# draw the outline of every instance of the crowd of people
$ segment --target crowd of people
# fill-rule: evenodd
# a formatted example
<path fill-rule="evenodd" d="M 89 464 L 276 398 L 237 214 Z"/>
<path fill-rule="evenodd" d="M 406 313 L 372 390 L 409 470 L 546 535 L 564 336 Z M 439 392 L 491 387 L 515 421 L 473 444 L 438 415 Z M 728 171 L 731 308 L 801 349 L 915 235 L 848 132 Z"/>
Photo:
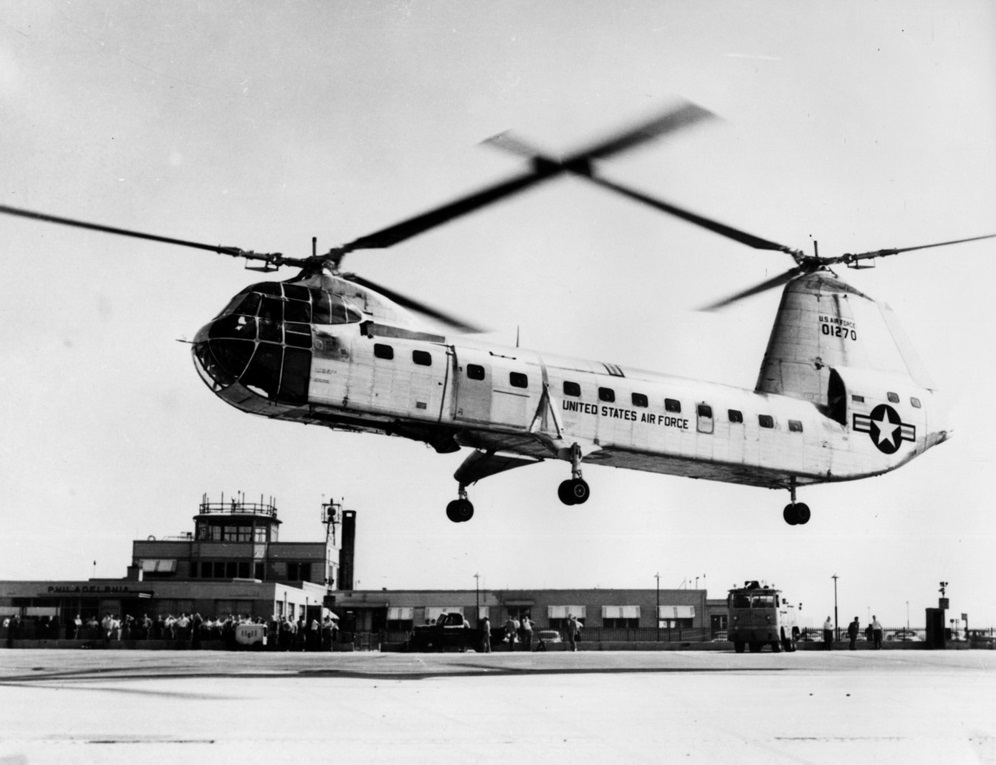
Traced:
<path fill-rule="evenodd" d="M 23 619 L 17 615 L 4 618 L 2 624 L 8 645 L 16 639 L 76 640 L 91 644 L 109 644 L 113 641 L 166 641 L 177 647 L 199 648 L 205 643 L 220 643 L 233 648 L 243 645 L 255 645 L 277 650 L 329 650 L 336 639 L 338 628 L 334 619 L 327 614 L 321 622 L 314 617 L 309 624 L 303 617 L 296 620 L 275 616 L 268 620 L 246 614 L 230 614 L 226 617 L 204 619 L 200 613 L 160 614 L 154 619 L 148 613 L 138 617 L 128 614 L 123 616 L 108 612 L 100 618 L 93 614 L 85 618 L 79 615 L 61 622 L 58 616 Z"/>

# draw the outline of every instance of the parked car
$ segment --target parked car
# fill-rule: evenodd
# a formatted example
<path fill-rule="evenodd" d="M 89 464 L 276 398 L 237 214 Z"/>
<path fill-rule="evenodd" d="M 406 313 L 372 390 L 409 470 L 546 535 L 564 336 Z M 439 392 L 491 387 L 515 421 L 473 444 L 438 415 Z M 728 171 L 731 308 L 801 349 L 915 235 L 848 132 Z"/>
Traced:
<path fill-rule="evenodd" d="M 554 630 L 539 630 L 534 635 L 534 643 L 537 650 L 546 650 L 548 645 L 555 644 L 559 644 L 563 642 L 562 637 L 558 631 Z"/>
<path fill-rule="evenodd" d="M 922 642 L 922 640 L 913 630 L 899 630 L 895 632 L 889 633 L 885 636 L 884 640 L 888 642 Z"/>

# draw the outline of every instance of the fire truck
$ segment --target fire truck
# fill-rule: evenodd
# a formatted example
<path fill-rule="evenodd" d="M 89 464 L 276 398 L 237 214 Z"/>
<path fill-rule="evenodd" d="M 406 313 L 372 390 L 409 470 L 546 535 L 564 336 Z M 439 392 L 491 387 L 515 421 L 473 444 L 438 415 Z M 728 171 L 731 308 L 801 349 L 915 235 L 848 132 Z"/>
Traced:
<path fill-rule="evenodd" d="M 796 645 L 800 632 L 797 622 L 797 608 L 785 600 L 778 589 L 755 581 L 746 581 L 743 587 L 729 590 L 727 602 L 728 608 L 728 639 L 732 642 L 737 653 L 742 653 L 748 646 L 751 652 L 760 652 L 765 645 L 769 645 L 773 652 L 796 650 Z"/>

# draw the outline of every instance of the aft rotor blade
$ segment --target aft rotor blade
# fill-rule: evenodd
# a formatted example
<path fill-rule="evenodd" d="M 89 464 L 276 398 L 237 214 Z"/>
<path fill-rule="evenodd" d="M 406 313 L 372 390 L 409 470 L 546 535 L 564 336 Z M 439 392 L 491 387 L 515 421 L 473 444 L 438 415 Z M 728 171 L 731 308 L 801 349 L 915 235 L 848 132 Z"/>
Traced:
<path fill-rule="evenodd" d="M 290 259 L 284 259 L 280 253 L 257 253 L 236 247 L 216 245 L 168 237 L 68 218 L 12 207 L 0 205 L 0 213 L 78 228 L 127 237 L 183 246 L 238 257 L 244 257 L 248 259 L 264 260 L 274 265 L 290 262 Z"/>
<path fill-rule="evenodd" d="M 419 234 L 565 173 L 582 171 L 587 165 L 588 160 L 604 158 L 623 152 L 660 136 L 713 116 L 711 112 L 691 103 L 685 103 L 638 125 L 624 130 L 560 161 L 547 161 L 536 155 L 528 172 L 354 240 L 336 249 L 344 253 L 354 250 L 386 248 Z M 507 147 L 511 148 L 511 138 Z"/>
<path fill-rule="evenodd" d="M 826 262 L 834 263 L 837 262 L 852 263 L 857 261 L 889 256 L 916 250 L 945 246 L 974 241 L 982 240 L 996 237 L 996 234 L 990 234 L 962 239 L 930 244 L 899 248 L 883 249 L 855 254 L 848 253 L 835 258 L 826 259 Z"/>
<path fill-rule="evenodd" d="M 785 284 L 797 276 L 810 272 L 812 268 L 797 266 L 775 277 L 701 309 L 705 311 L 718 310 L 741 300 Z"/>
<path fill-rule="evenodd" d="M 355 274 L 350 274 L 347 278 L 355 283 L 368 288 L 380 294 L 401 306 L 438 320 L 446 325 L 465 333 L 478 333 L 486 331 L 470 323 L 406 296 Z"/>
<path fill-rule="evenodd" d="M 637 201 L 687 221 L 718 234 L 756 249 L 779 251 L 795 256 L 800 255 L 799 251 L 779 243 L 768 240 L 694 213 L 661 200 L 604 179 L 598 176 L 588 176 L 592 182 L 617 192 Z"/>

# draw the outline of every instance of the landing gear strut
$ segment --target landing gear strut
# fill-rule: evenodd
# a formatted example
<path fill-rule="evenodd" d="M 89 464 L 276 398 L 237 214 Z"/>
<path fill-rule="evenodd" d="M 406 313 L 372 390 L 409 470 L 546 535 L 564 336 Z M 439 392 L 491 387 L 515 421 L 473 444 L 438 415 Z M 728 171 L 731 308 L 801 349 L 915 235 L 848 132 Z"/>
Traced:
<path fill-rule="evenodd" d="M 790 525 L 804 525 L 810 520 L 811 514 L 810 508 L 804 503 L 796 503 L 796 488 L 794 482 L 790 485 L 791 500 L 790 504 L 785 506 L 783 513 L 784 520 Z"/>
<path fill-rule="evenodd" d="M 461 485 L 458 492 L 459 496 L 458 499 L 449 502 L 446 508 L 446 514 L 449 520 L 455 523 L 465 522 L 470 520 L 473 516 L 474 512 L 474 507 L 467 497 L 466 487 Z"/>
<path fill-rule="evenodd" d="M 582 457 L 580 447 L 576 442 L 571 448 L 572 478 L 561 483 L 558 488 L 558 498 L 566 505 L 582 504 L 587 501 L 590 495 L 590 487 L 582 477 L 580 465 Z"/>

